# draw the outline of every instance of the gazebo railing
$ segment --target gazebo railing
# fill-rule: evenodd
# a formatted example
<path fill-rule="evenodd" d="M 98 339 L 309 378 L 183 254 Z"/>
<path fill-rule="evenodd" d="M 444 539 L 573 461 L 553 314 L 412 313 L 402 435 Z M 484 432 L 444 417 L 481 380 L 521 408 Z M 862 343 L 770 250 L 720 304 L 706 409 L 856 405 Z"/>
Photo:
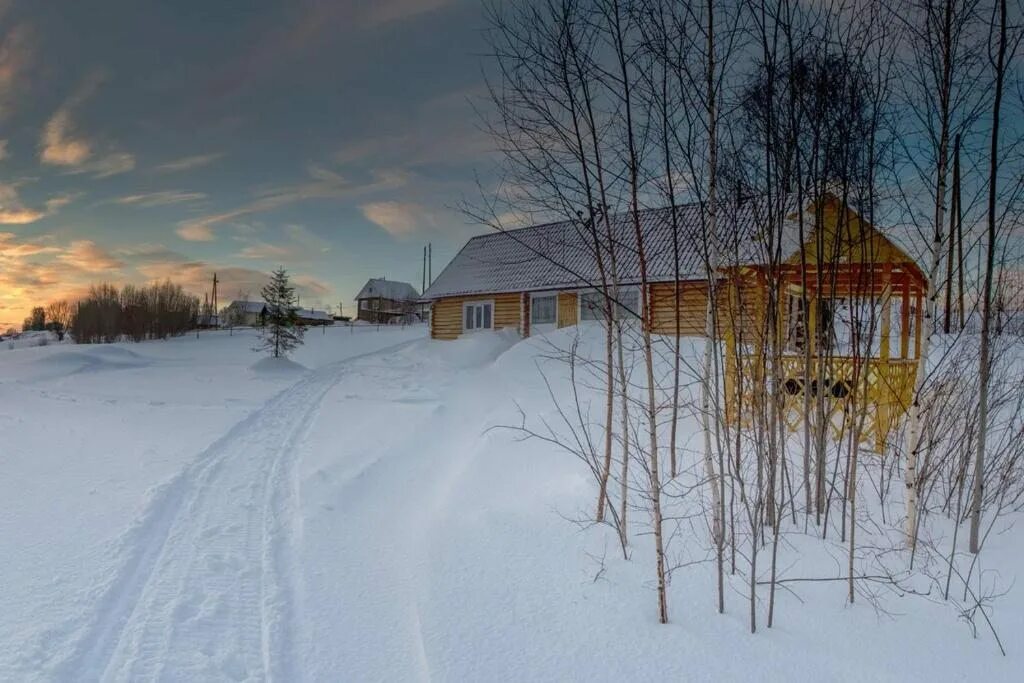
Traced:
<path fill-rule="evenodd" d="M 811 395 L 811 418 L 823 419 L 836 438 L 853 428 L 854 422 L 843 419 L 844 414 L 851 418 L 862 417 L 860 441 L 881 453 L 891 434 L 910 407 L 918 361 L 913 359 L 854 358 L 850 356 L 812 357 L 809 368 L 803 354 L 782 355 L 777 381 L 768 366 L 770 359 L 758 354 L 727 354 L 725 366 L 725 415 L 727 425 L 748 428 L 753 426 L 755 417 L 774 393 L 774 385 L 778 380 L 782 405 L 782 418 L 790 433 L 804 429 L 805 396 Z M 820 407 L 819 397 L 824 397 L 824 412 Z"/>

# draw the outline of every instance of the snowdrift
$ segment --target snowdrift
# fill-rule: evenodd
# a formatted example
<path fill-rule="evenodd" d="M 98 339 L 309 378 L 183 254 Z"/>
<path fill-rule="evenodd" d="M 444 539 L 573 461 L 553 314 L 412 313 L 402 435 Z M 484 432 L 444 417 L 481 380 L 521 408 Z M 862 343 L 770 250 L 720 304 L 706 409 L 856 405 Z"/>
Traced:
<path fill-rule="evenodd" d="M 250 366 L 249 371 L 257 377 L 282 377 L 295 376 L 308 371 L 308 369 L 302 365 L 285 357 L 265 357 Z"/>

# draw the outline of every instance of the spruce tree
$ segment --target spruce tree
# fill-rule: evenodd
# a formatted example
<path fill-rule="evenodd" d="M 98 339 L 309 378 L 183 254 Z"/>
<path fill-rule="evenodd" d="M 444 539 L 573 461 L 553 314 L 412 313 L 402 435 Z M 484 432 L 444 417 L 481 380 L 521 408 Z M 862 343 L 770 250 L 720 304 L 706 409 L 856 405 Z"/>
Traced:
<path fill-rule="evenodd" d="M 261 348 L 272 352 L 274 358 L 287 356 L 290 351 L 303 343 L 304 329 L 298 321 L 295 289 L 290 283 L 286 270 L 282 267 L 272 273 L 270 282 L 262 288 L 261 292 L 266 308 L 266 323 L 262 332 Z"/>

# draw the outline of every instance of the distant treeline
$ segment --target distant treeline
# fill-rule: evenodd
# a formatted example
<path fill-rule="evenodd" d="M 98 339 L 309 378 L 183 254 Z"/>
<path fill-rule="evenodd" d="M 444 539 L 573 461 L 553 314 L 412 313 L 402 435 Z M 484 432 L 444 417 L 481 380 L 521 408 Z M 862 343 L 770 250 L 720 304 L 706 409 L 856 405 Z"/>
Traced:
<path fill-rule="evenodd" d="M 195 328 L 200 307 L 199 298 L 184 291 L 181 286 L 168 281 L 163 283 L 141 287 L 126 285 L 120 289 L 110 284 L 93 285 L 86 296 L 71 306 L 71 318 L 67 327 L 76 343 L 107 343 L 124 339 L 134 341 L 165 338 L 182 335 Z"/>

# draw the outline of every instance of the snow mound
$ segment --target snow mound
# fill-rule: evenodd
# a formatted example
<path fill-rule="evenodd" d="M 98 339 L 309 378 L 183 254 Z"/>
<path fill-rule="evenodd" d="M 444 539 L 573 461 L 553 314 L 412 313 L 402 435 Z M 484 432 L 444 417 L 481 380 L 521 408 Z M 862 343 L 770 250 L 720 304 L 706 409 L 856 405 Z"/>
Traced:
<path fill-rule="evenodd" d="M 14 336 L 0 339 L 5 347 L 10 350 L 46 346 L 59 343 L 65 343 L 70 340 L 66 337 L 64 342 L 59 342 L 58 337 L 55 333 L 48 331 L 32 331 L 22 333 Z"/>
<path fill-rule="evenodd" d="M 479 367 L 494 361 L 522 340 L 515 330 L 499 330 L 494 332 L 464 335 L 456 340 L 448 341 L 435 341 L 427 353 L 436 360 L 454 368 Z M 420 347 L 408 347 L 402 350 L 402 355 L 424 355 L 424 349 Z"/>
<path fill-rule="evenodd" d="M 259 377 L 271 377 L 292 376 L 301 374 L 307 372 L 308 368 L 292 360 L 282 357 L 264 357 L 249 367 L 250 372 Z"/>
<path fill-rule="evenodd" d="M 80 350 L 69 350 L 42 357 L 34 360 L 33 364 L 45 369 L 49 373 L 63 374 L 67 375 L 84 372 L 96 372 L 144 367 L 151 365 L 149 361 L 133 351 L 124 348 L 111 346 L 98 346 Z"/>

